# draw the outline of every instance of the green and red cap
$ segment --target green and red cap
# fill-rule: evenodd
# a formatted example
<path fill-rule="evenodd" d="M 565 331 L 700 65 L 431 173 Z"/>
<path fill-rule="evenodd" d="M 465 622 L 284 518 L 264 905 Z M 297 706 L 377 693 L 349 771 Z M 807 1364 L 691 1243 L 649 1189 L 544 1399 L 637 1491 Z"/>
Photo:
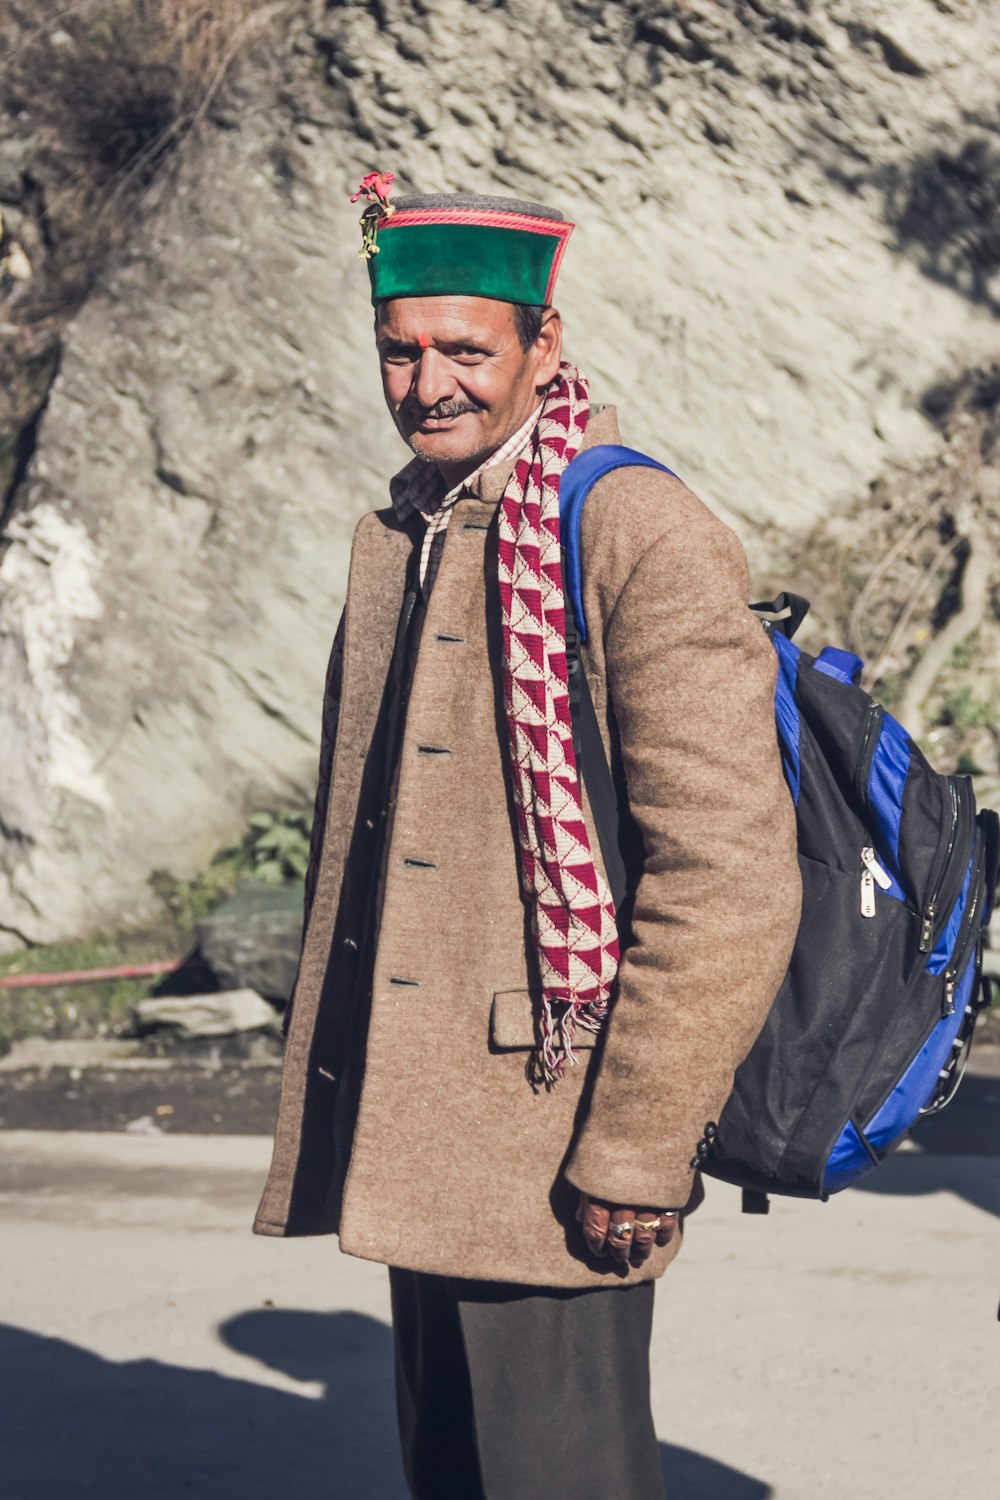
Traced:
<path fill-rule="evenodd" d="M 555 210 L 523 200 L 467 194 L 451 194 L 390 197 L 393 175 L 370 173 L 354 198 L 364 196 L 370 204 L 362 218 L 363 242 L 361 254 L 368 262 L 373 304 L 394 298 L 442 295 L 468 295 L 531 305 L 550 305 L 562 257 L 574 226 Z"/>

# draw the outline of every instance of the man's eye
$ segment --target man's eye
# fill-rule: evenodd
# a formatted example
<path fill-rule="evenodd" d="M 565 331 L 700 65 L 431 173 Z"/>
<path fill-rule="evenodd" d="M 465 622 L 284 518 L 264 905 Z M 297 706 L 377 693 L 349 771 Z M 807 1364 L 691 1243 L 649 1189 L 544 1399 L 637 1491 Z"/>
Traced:
<path fill-rule="evenodd" d="M 396 365 L 413 364 L 419 357 L 419 350 L 391 350 L 383 352 L 382 357 L 384 363 Z"/>

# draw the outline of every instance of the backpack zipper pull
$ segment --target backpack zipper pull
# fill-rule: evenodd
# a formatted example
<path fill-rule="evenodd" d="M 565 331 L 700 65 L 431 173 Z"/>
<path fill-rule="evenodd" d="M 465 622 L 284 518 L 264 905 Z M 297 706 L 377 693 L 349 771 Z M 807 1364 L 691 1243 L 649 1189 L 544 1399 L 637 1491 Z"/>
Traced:
<path fill-rule="evenodd" d="M 875 887 L 877 883 L 882 890 L 888 890 L 891 886 L 891 879 L 879 863 L 873 847 L 867 846 L 861 850 L 862 873 L 861 878 L 861 915 L 866 918 L 873 918 L 876 914 Z"/>
<path fill-rule="evenodd" d="M 932 946 L 934 921 L 936 916 L 936 907 L 935 903 L 929 903 L 923 910 L 921 930 L 918 948 L 921 953 L 929 952 Z"/>
<path fill-rule="evenodd" d="M 956 977 L 954 971 L 950 970 L 944 974 L 944 993 L 942 1011 L 942 1016 L 951 1016 L 955 1014 L 954 998 L 956 986 Z"/>
<path fill-rule="evenodd" d="M 892 879 L 879 862 L 873 847 L 869 846 L 862 849 L 861 857 L 863 864 L 871 874 L 874 881 L 882 890 L 887 891 L 891 889 Z"/>

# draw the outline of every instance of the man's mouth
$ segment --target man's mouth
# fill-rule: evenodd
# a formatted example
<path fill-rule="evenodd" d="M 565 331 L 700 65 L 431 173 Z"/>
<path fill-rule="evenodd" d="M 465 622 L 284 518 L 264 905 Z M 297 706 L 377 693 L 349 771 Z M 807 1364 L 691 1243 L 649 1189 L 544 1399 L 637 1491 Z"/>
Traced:
<path fill-rule="evenodd" d="M 449 416 L 426 416 L 418 425 L 417 430 L 423 432 L 434 432 L 448 429 L 456 423 L 465 413 L 457 413 Z"/>
<path fill-rule="evenodd" d="M 464 416 L 472 413 L 477 409 L 469 404 L 455 407 L 444 407 L 435 411 L 407 414 L 409 431 L 429 434 L 448 430 Z"/>

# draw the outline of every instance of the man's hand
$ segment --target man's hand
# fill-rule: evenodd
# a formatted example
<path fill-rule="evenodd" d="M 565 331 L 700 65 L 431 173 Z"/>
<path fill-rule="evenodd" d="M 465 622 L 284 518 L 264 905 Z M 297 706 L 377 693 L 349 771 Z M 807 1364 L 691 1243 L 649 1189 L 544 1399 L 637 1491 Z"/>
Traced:
<path fill-rule="evenodd" d="M 576 1214 L 588 1247 L 597 1257 L 609 1254 L 617 1261 L 639 1267 L 648 1259 L 654 1244 L 662 1247 L 669 1243 L 676 1230 L 678 1215 L 676 1210 L 630 1209 L 590 1197 L 581 1191 Z"/>

